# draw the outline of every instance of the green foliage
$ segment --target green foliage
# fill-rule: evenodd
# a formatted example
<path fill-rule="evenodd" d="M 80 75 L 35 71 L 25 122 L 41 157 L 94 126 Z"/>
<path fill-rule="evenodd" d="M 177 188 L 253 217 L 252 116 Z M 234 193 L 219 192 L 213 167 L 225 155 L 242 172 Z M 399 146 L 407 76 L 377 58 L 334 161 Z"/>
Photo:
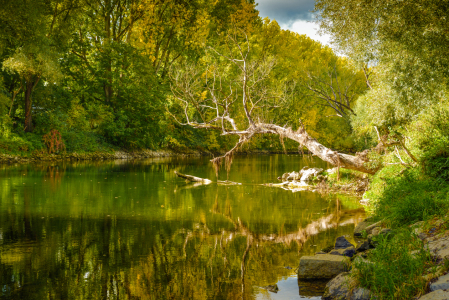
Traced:
<path fill-rule="evenodd" d="M 428 265 L 431 261 L 430 255 L 425 251 L 424 246 L 421 240 L 407 230 L 401 230 L 396 233 L 394 237 L 380 235 L 375 238 L 375 242 L 379 244 L 372 250 L 368 254 L 367 261 L 357 259 L 354 263 L 356 270 L 354 274 L 360 282 L 361 286 L 369 289 L 376 295 L 376 299 L 411 299 L 420 292 L 424 292 L 426 287 L 426 281 L 422 278 Z M 409 252 L 415 251 L 414 256 Z"/>
<path fill-rule="evenodd" d="M 420 161 L 426 173 L 430 176 L 443 181 L 449 182 L 449 109 L 447 105 L 447 101 L 443 101 L 437 105 L 431 107 L 427 110 L 422 112 L 418 117 L 408 128 L 410 135 L 410 144 Z"/>
<path fill-rule="evenodd" d="M 103 136 L 93 132 L 86 132 L 75 130 L 70 130 L 63 133 L 63 138 L 65 142 L 66 147 L 66 151 L 70 153 L 73 152 L 81 153 L 98 152 L 108 152 L 115 148 L 106 142 Z"/>
<path fill-rule="evenodd" d="M 1 153 L 13 155 L 18 155 L 18 154 L 26 156 L 30 155 L 34 151 L 39 151 L 45 149 L 45 146 L 42 140 L 42 136 L 32 133 L 22 133 L 20 134 L 12 133 L 9 137 L 5 138 L 5 137 L 0 136 L 0 149 Z"/>
<path fill-rule="evenodd" d="M 370 205 L 368 209 L 379 218 L 385 219 L 391 222 L 393 227 L 398 227 L 411 224 L 415 222 L 428 219 L 435 215 L 443 215 L 449 208 L 449 186 L 441 184 L 425 174 L 418 168 L 405 169 L 403 165 L 391 165 L 385 167 L 376 173 L 370 185 L 370 190 L 366 192 L 364 197 L 370 199 Z"/>

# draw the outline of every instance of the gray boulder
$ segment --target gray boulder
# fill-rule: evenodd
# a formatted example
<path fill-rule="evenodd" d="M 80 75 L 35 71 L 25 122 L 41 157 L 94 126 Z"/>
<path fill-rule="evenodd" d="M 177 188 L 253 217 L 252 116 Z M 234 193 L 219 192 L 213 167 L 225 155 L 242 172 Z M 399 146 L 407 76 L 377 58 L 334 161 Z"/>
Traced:
<path fill-rule="evenodd" d="M 350 292 L 356 284 L 355 280 L 350 276 L 350 273 L 346 272 L 340 274 L 326 284 L 325 292 L 322 298 L 324 300 L 338 300 L 349 299 Z"/>
<path fill-rule="evenodd" d="M 336 241 L 334 248 L 337 249 L 345 249 L 349 247 L 353 247 L 355 245 L 353 245 L 343 236 L 341 236 L 337 238 Z"/>
<path fill-rule="evenodd" d="M 372 231 L 377 227 L 381 227 L 382 221 L 378 221 L 380 222 L 377 222 L 373 224 L 372 224 L 365 228 L 366 233 L 368 234 L 372 234 Z"/>
<path fill-rule="evenodd" d="M 375 227 L 372 231 L 372 236 L 376 236 L 379 235 L 380 231 L 381 233 L 382 228 L 380 227 Z"/>
<path fill-rule="evenodd" d="M 325 292 L 322 298 L 324 300 L 369 300 L 371 295 L 369 290 L 360 287 L 356 287 L 357 282 L 349 273 L 345 272 L 340 274 L 336 277 L 327 283 L 325 288 Z"/>
<path fill-rule="evenodd" d="M 352 300 L 370 300 L 371 298 L 371 294 L 370 290 L 363 288 L 358 287 L 360 288 L 355 288 L 352 292 L 349 299 Z"/>
<path fill-rule="evenodd" d="M 299 266 L 298 271 L 298 279 L 330 279 L 336 276 L 341 273 L 349 270 L 349 259 L 343 256 L 326 254 L 321 254 L 313 256 L 304 256 L 300 258 Z"/>
<path fill-rule="evenodd" d="M 430 290 L 433 291 L 440 290 L 444 290 L 449 289 L 449 274 L 446 274 L 446 275 L 439 277 L 438 280 L 430 285 Z"/>

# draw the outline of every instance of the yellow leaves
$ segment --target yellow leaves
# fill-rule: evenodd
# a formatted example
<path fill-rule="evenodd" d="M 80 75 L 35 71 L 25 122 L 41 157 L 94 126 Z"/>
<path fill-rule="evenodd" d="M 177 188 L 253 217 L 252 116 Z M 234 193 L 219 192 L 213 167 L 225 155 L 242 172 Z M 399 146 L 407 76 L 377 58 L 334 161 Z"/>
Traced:
<path fill-rule="evenodd" d="M 216 70 L 216 66 L 212 65 L 210 65 L 206 70 L 206 71 L 201 74 L 201 76 L 204 80 L 207 77 L 213 77 L 214 71 Z"/>
<path fill-rule="evenodd" d="M 206 91 L 208 90 L 204 91 L 200 94 L 200 98 L 201 100 L 205 100 L 207 97 L 208 91 Z"/>
<path fill-rule="evenodd" d="M 243 30 L 247 35 L 251 34 L 254 30 L 253 22 L 258 16 L 259 12 L 255 8 L 255 4 L 249 3 L 245 0 L 241 0 L 240 6 L 235 13 L 231 14 L 231 19 L 234 25 L 238 28 Z"/>

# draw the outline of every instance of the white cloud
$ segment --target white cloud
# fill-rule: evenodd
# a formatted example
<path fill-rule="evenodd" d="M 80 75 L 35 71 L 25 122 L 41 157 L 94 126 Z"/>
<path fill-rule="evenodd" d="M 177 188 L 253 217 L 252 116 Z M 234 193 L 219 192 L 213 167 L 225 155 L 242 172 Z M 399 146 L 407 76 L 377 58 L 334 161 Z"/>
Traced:
<path fill-rule="evenodd" d="M 326 34 L 322 35 L 318 34 L 319 25 L 313 22 L 301 20 L 297 20 L 293 22 L 288 24 L 280 24 L 281 28 L 283 29 L 292 31 L 300 34 L 304 34 L 315 40 L 319 41 L 320 42 L 324 45 L 326 45 L 330 46 L 330 36 Z"/>

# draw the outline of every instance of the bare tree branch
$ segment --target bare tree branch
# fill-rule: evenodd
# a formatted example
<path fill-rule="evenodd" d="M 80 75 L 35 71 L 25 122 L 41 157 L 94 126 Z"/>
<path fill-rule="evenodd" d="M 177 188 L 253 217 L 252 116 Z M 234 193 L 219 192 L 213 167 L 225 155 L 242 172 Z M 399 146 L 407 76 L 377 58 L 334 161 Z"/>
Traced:
<path fill-rule="evenodd" d="M 321 159 L 339 167 L 351 169 L 367 173 L 374 174 L 378 169 L 372 169 L 365 164 L 368 160 L 367 155 L 358 155 L 354 156 L 336 152 L 326 147 L 308 135 L 303 125 L 295 131 L 288 127 L 282 127 L 264 120 L 263 109 L 280 107 L 292 89 L 289 82 L 283 86 L 277 84 L 270 85 L 269 76 L 275 64 L 275 60 L 267 57 L 249 59 L 249 41 L 245 34 L 241 43 L 236 36 L 227 35 L 225 47 L 229 52 L 225 54 L 212 47 L 208 48 L 210 54 L 215 55 L 209 59 L 216 62 L 209 64 L 205 70 L 193 65 L 179 65 L 170 71 L 171 87 L 174 98 L 183 109 L 185 122 L 174 118 L 180 125 L 187 125 L 197 128 L 206 128 L 220 131 L 222 135 L 234 134 L 240 137 L 238 142 L 223 155 L 210 160 L 217 172 L 221 164 L 225 159 L 227 170 L 232 162 L 232 158 L 237 149 L 256 135 L 265 134 L 273 134 L 296 141 Z M 355 114 L 350 107 L 354 98 L 353 82 L 342 82 L 335 67 L 327 73 L 327 81 L 309 73 L 309 82 L 305 85 L 341 116 L 347 117 L 349 113 Z M 237 67 L 239 74 L 230 74 L 230 67 Z M 248 43 L 248 52 L 244 53 L 242 45 Z M 221 59 L 215 57 L 225 58 L 226 62 Z"/>

